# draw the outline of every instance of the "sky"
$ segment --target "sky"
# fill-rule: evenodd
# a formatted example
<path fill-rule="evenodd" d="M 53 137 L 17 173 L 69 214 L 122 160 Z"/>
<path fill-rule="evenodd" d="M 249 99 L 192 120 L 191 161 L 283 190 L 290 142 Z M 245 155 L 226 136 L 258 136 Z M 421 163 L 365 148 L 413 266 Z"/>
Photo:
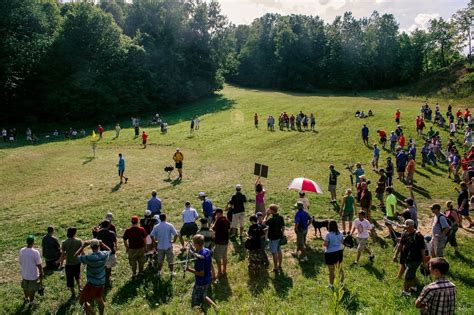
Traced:
<path fill-rule="evenodd" d="M 440 17 L 447 19 L 458 10 L 467 7 L 469 0 L 218 0 L 221 6 L 222 13 L 226 15 L 233 24 L 249 24 L 255 19 L 267 13 L 278 13 L 284 15 L 294 14 L 317 15 L 328 23 L 332 22 L 335 17 L 347 11 L 351 11 L 356 18 L 368 17 L 375 10 L 382 14 L 387 13 L 393 14 L 398 22 L 401 30 L 410 32 L 417 28 L 426 29 L 430 19 Z"/>

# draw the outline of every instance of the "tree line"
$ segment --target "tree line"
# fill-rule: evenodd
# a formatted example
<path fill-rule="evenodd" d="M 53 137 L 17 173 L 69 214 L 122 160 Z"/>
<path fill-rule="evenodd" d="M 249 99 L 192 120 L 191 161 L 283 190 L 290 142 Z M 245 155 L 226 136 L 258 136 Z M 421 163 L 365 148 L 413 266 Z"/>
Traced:
<path fill-rule="evenodd" d="M 257 19 L 250 25 L 232 25 L 222 13 L 218 3 L 198 0 L 114 0 L 61 2 L 53 0 L 0 0 L 0 99 L 2 106 L 0 121 L 21 121 L 32 124 L 38 121 L 83 120 L 94 117 L 102 121 L 112 121 L 118 117 L 143 112 L 158 111 L 209 96 L 222 88 L 225 81 L 247 86 L 306 91 L 322 88 L 337 89 L 377 89 L 406 84 L 459 60 L 473 15 L 474 0 L 463 10 L 458 11 L 451 20 L 435 19 L 431 21 L 429 31 L 417 30 L 409 34 L 401 32 L 393 15 L 373 13 L 369 18 L 356 19 L 349 11 L 328 25 L 318 17 L 299 15 L 282 16 L 277 14 L 267 14 Z"/>

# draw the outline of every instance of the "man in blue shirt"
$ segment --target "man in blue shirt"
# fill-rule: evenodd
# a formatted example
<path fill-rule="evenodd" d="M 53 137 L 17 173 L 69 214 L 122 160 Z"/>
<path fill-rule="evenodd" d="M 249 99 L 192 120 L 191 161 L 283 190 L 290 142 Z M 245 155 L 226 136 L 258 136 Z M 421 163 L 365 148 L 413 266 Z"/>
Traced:
<path fill-rule="evenodd" d="M 362 130 L 361 129 L 362 137 L 363 141 L 366 146 L 368 146 L 369 129 L 364 123 Z"/>
<path fill-rule="evenodd" d="M 207 220 L 209 225 L 213 222 L 212 221 L 214 210 L 212 202 L 210 199 L 206 198 L 206 196 L 204 192 L 200 192 L 198 196 L 201 201 L 203 201 L 202 205 L 202 209 L 204 214 L 204 216 Z"/>
<path fill-rule="evenodd" d="M 199 234 L 193 237 L 193 245 L 198 255 L 194 263 L 194 269 L 187 267 L 186 271 L 193 273 L 195 276 L 195 283 L 193 289 L 191 306 L 194 308 L 199 308 L 203 311 L 205 311 L 205 302 L 213 306 L 217 309 L 217 305 L 207 296 L 207 291 L 211 283 L 214 276 L 214 270 L 212 262 L 212 252 L 208 249 L 204 247 L 204 236 Z"/>
<path fill-rule="evenodd" d="M 158 198 L 157 197 L 157 193 L 154 189 L 152 192 L 152 197 L 147 203 L 147 210 L 150 210 L 152 216 L 156 215 L 160 215 L 161 213 L 162 204 L 160 199 Z"/>
<path fill-rule="evenodd" d="M 357 163 L 356 166 L 356 168 L 353 173 L 355 175 L 356 183 L 357 185 L 360 181 L 360 176 L 364 175 L 365 173 L 364 169 L 362 169 L 361 163 Z"/>
<path fill-rule="evenodd" d="M 408 160 L 408 156 L 405 152 L 401 147 L 398 147 L 397 149 L 396 160 L 396 165 L 397 169 L 398 177 L 399 180 L 404 181 L 405 177 L 405 171 Z"/>
<path fill-rule="evenodd" d="M 118 169 L 118 173 L 120 180 L 121 185 L 123 182 L 124 177 L 125 179 L 125 183 L 127 183 L 128 179 L 128 178 L 124 176 L 125 166 L 125 161 L 121 153 L 119 153 L 119 160 L 117 165 Z"/>
<path fill-rule="evenodd" d="M 294 218 L 295 225 L 294 229 L 297 236 L 297 250 L 293 256 L 297 257 L 299 252 L 301 253 L 300 257 L 300 261 L 307 262 L 308 258 L 305 251 L 306 243 L 306 238 L 308 227 L 311 221 L 310 215 L 304 209 L 304 205 L 302 201 L 298 201 L 296 205 L 298 210 L 295 215 L 295 220 Z"/>
<path fill-rule="evenodd" d="M 373 154 L 372 165 L 374 170 L 378 170 L 379 168 L 378 163 L 380 155 L 380 150 L 377 145 L 377 144 L 374 143 L 373 146 Z"/>
<path fill-rule="evenodd" d="M 86 274 L 87 282 L 81 293 L 80 299 L 80 303 L 85 309 L 88 314 L 95 314 L 90 303 L 93 299 L 96 302 L 99 308 L 99 313 L 104 314 L 105 303 L 102 297 L 106 280 L 106 273 L 105 266 L 110 254 L 111 250 L 108 246 L 101 241 L 96 239 L 89 241 L 84 241 L 82 245 L 74 255 L 79 263 L 83 263 L 87 266 L 87 270 Z M 85 247 L 90 246 L 92 250 L 92 253 L 88 255 L 83 255 L 83 251 Z M 101 247 L 106 250 L 102 251 L 99 250 Z"/>

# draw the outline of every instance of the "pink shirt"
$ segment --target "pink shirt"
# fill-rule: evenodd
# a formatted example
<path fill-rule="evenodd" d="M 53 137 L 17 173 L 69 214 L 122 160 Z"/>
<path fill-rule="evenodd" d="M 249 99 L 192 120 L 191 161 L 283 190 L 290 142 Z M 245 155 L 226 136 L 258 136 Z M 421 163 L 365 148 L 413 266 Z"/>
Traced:
<path fill-rule="evenodd" d="M 42 263 L 39 251 L 33 248 L 24 247 L 20 251 L 19 259 L 20 261 L 22 279 L 27 280 L 37 280 L 39 277 L 39 271 L 37 265 L 43 264 Z"/>
<path fill-rule="evenodd" d="M 256 203 L 259 204 L 263 204 L 264 202 L 265 190 L 262 191 L 258 193 L 256 193 Z"/>

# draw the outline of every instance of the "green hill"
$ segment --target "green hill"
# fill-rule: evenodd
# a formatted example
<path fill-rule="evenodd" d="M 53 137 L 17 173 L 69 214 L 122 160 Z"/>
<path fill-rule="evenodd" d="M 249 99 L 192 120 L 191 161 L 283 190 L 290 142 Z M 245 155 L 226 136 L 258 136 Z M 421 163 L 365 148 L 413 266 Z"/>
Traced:
<path fill-rule="evenodd" d="M 83 239 L 91 239 L 91 229 L 110 211 L 114 213 L 118 234 L 120 238 L 132 215 L 142 215 L 152 189 L 156 189 L 171 223 L 179 228 L 181 224 L 180 214 L 187 199 L 199 210 L 198 192 L 205 191 L 217 206 L 224 207 L 234 191 L 235 184 L 242 184 L 244 193 L 254 201 L 254 178 L 252 174 L 255 161 L 269 165 L 269 178 L 262 181 L 267 193 L 266 204 L 278 203 L 285 218 L 290 242 L 284 249 L 283 274 L 275 275 L 268 269 L 253 277 L 248 276 L 246 252 L 239 240 L 229 248 L 230 263 L 227 278 L 214 285 L 211 294 L 219 305 L 222 314 L 331 314 L 333 295 L 327 288 L 328 275 L 323 256 L 322 239 L 313 238 L 313 229 L 308 236 L 310 262 L 299 262 L 289 254 L 295 249 L 292 224 L 297 193 L 286 188 L 294 177 L 306 177 L 317 181 L 326 193 L 322 195 L 309 195 L 312 215 L 319 219 L 337 219 L 338 215 L 330 205 L 327 191 L 328 167 L 331 162 L 341 174 L 337 191 L 339 200 L 345 189 L 351 186 L 345 165 L 362 162 L 369 180 L 375 182 L 378 177 L 371 169 L 372 149 L 361 144 L 360 129 L 364 123 L 370 127 L 370 142 L 377 142 L 376 129 L 384 129 L 388 132 L 396 127 L 393 114 L 398 107 L 401 111 L 401 123 L 407 136 L 420 144 L 423 138 L 416 135 L 414 119 L 419 112 L 420 99 L 398 99 L 300 94 L 244 89 L 226 86 L 220 96 L 187 106 L 176 112 L 161 114 L 171 123 L 168 134 L 162 136 L 157 128 L 144 128 L 150 135 L 148 148 L 142 149 L 139 139 L 134 139 L 129 122 L 122 124 L 123 130 L 117 140 L 113 130 L 107 130 L 97 149 L 97 157 L 92 159 L 89 139 L 49 142 L 42 138 L 39 145 L 2 146 L 0 152 L 0 303 L 3 314 L 26 313 L 22 300 L 18 259 L 18 252 L 28 234 L 33 233 L 40 239 L 49 224 L 56 226 L 58 237 L 64 241 L 67 227 L 74 225 L 78 227 L 78 236 Z M 381 238 L 376 244 L 370 243 L 376 255 L 373 265 L 365 255 L 357 267 L 350 266 L 356 255 L 355 249 L 346 249 L 344 253 L 345 286 L 344 297 L 340 303 L 341 313 L 360 314 L 419 314 L 414 307 L 415 297 L 401 297 L 402 280 L 395 279 L 399 264 L 391 262 L 392 246 L 387 239 Z M 111 314 L 189 313 L 193 279 L 189 273 L 184 280 L 181 275 L 171 280 L 165 273 L 160 282 L 151 275 L 141 280 L 133 281 L 122 242 L 119 241 L 118 264 L 113 273 L 113 287 L 106 293 L 106 313 Z M 446 256 L 452 267 L 451 278 L 458 287 L 457 314 L 474 314 L 473 229 L 459 231 L 460 255 L 455 255 L 452 248 L 448 246 Z M 456 199 L 455 185 L 446 177 L 447 166 L 421 168 L 418 164 L 415 180 L 415 195 L 423 231 L 428 230 L 431 216 L 428 206 L 432 203 Z M 47 277 L 45 296 L 39 298 L 40 304 L 32 311 L 36 314 L 75 314 L 81 312 L 78 303 L 70 300 L 64 277 L 58 272 Z M 285 111 L 296 114 L 300 111 L 316 115 L 316 132 L 278 131 L 266 131 L 265 117 Z M 185 155 L 183 182 L 169 182 L 163 168 L 171 163 L 175 147 L 179 147 Z M 120 186 L 116 172 L 117 154 L 123 152 L 127 165 L 128 183 Z M 189 130 L 189 118 L 196 114 L 200 116 L 201 129 L 191 134 Z M 367 111 L 371 108 L 376 116 L 363 120 L 353 116 L 357 109 Z M 400 202 L 408 195 L 408 189 L 397 180 L 395 186 Z M 256 111 L 260 117 L 259 129 L 254 127 L 253 116 Z M 383 215 L 380 210 L 373 210 L 373 217 L 380 221 Z M 253 213 L 254 204 L 252 200 L 247 206 L 247 215 Z M 388 232 L 381 225 L 376 232 L 383 237 Z M 390 152 L 383 151 L 381 157 L 382 164 Z M 463 133 L 457 133 L 456 140 L 462 141 Z M 440 130 L 443 139 L 447 138 L 446 131 Z"/>

